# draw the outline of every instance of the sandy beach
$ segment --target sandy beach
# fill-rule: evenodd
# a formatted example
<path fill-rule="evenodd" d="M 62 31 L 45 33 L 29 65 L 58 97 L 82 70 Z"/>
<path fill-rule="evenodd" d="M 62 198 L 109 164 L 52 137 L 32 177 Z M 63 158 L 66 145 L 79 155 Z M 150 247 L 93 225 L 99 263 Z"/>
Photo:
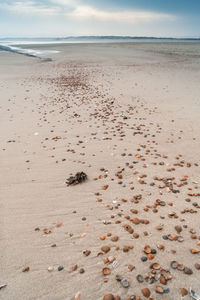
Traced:
<path fill-rule="evenodd" d="M 0 185 L 0 246 L 1 250 L 0 269 L 0 299 L 7 300 L 115 300 L 142 300 L 146 299 L 167 300 L 192 299 L 189 294 L 190 288 L 200 296 L 200 161 L 199 157 L 200 141 L 200 57 L 199 42 L 188 42 L 156 43 L 115 43 L 39 45 L 34 48 L 56 50 L 61 52 L 50 55 L 52 62 L 0 50 L 0 117 L 1 127 L 0 142 L 1 162 Z M 78 172 L 85 172 L 88 180 L 76 185 L 67 185 L 66 180 Z M 113 294 L 105 299 L 105 294 Z"/>

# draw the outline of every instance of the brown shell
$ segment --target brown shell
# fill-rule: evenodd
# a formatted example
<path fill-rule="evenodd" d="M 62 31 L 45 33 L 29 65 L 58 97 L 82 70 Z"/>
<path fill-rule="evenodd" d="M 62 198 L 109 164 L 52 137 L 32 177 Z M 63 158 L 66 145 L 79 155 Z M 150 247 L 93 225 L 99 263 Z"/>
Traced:
<path fill-rule="evenodd" d="M 182 297 L 183 295 L 183 297 L 187 295 L 188 295 L 188 290 L 184 288 L 180 288 L 180 293 Z"/>
<path fill-rule="evenodd" d="M 110 268 L 106 267 L 104 267 L 102 271 L 103 275 L 109 275 L 111 272 Z"/>
<path fill-rule="evenodd" d="M 143 252 L 147 254 L 150 254 L 151 252 L 151 247 L 148 245 L 147 245 L 143 248 Z"/>

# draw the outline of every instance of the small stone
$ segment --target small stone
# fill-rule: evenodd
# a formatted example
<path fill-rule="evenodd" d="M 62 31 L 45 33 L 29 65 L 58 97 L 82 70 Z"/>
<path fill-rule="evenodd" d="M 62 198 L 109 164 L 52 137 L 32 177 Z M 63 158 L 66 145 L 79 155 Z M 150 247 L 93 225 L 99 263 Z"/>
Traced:
<path fill-rule="evenodd" d="M 193 273 L 193 272 L 190 268 L 186 267 L 184 269 L 184 273 L 188 275 L 194 274 Z"/>
<path fill-rule="evenodd" d="M 51 247 L 56 247 L 56 244 L 52 244 Z"/>
<path fill-rule="evenodd" d="M 82 217 L 82 221 L 85 221 L 86 219 L 86 217 Z"/>
<path fill-rule="evenodd" d="M 128 288 L 129 287 L 129 283 L 126 279 L 122 279 L 121 282 L 121 283 L 124 288 Z"/>
<path fill-rule="evenodd" d="M 176 227 L 175 225 L 175 229 L 177 232 L 178 233 L 182 232 L 182 227 L 177 225 Z"/>
<path fill-rule="evenodd" d="M 167 235 L 163 235 L 162 237 L 164 240 L 168 240 L 168 236 Z"/>
<path fill-rule="evenodd" d="M 85 256 L 89 256 L 91 252 L 90 250 L 84 250 L 83 253 Z"/>
<path fill-rule="evenodd" d="M 151 294 L 149 289 L 147 288 L 143 288 L 142 291 L 143 296 L 147 298 L 149 298 L 150 294 Z"/>
<path fill-rule="evenodd" d="M 136 277 L 137 281 L 140 283 L 144 282 L 144 279 L 142 275 L 138 274 Z"/>
<path fill-rule="evenodd" d="M 143 262 L 147 261 L 147 257 L 143 256 L 142 258 L 141 256 L 141 261 Z"/>
<path fill-rule="evenodd" d="M 128 246 L 124 246 L 123 248 L 123 252 L 128 252 L 129 251 L 129 247 Z"/>
<path fill-rule="evenodd" d="M 156 254 L 157 253 L 156 249 L 152 249 L 151 252 L 151 254 Z"/>
<path fill-rule="evenodd" d="M 58 269 L 58 271 L 61 271 L 65 268 L 63 266 L 59 266 Z"/>
<path fill-rule="evenodd" d="M 104 253 L 106 253 L 110 251 L 110 247 L 108 246 L 102 246 L 101 249 Z"/>
<path fill-rule="evenodd" d="M 119 237 L 117 236 L 113 236 L 111 239 L 111 241 L 116 242 L 118 241 Z"/>
<path fill-rule="evenodd" d="M 76 264 L 72 266 L 72 271 L 76 271 L 78 267 L 78 265 Z"/>
<path fill-rule="evenodd" d="M 80 274 L 83 274 L 85 272 L 84 268 L 81 268 L 79 271 Z"/>

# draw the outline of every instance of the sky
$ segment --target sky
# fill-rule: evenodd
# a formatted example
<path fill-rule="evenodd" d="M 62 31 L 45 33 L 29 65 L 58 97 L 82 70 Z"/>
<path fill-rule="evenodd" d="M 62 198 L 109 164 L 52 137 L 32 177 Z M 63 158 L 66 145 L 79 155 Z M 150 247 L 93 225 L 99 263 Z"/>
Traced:
<path fill-rule="evenodd" d="M 139 36 L 172 37 L 200 37 L 200 0 L 0 0 L 0 37 L 60 37 L 90 35 L 106 35 Z"/>

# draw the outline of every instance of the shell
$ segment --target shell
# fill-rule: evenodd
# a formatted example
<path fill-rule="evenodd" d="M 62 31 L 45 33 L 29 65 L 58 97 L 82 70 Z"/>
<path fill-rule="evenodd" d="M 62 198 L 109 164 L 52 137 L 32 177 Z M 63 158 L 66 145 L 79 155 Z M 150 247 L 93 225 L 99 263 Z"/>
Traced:
<path fill-rule="evenodd" d="M 150 254 L 151 252 L 151 247 L 148 245 L 147 245 L 143 248 L 143 252 L 147 254 Z"/>
<path fill-rule="evenodd" d="M 151 254 L 147 254 L 147 258 L 150 260 L 153 260 L 154 259 L 154 255 L 150 253 Z"/>
<path fill-rule="evenodd" d="M 192 254 L 196 254 L 200 253 L 200 249 L 198 249 L 194 247 L 192 247 L 191 249 L 190 247 L 190 251 Z"/>
<path fill-rule="evenodd" d="M 164 292 L 164 288 L 163 290 L 162 286 L 156 285 L 155 288 L 155 292 L 161 294 L 165 293 Z"/>
<path fill-rule="evenodd" d="M 104 267 L 102 271 L 103 275 L 109 275 L 111 272 L 110 268 L 106 267 Z"/>
<path fill-rule="evenodd" d="M 150 267 L 151 268 L 155 270 L 159 270 L 160 268 L 160 264 L 156 262 L 155 262 L 151 264 Z"/>
<path fill-rule="evenodd" d="M 114 256 L 110 256 L 107 258 L 110 264 L 111 263 L 116 259 Z"/>
<path fill-rule="evenodd" d="M 178 265 L 178 262 L 176 261 L 172 261 L 170 264 L 171 268 L 176 269 L 177 269 Z"/>
<path fill-rule="evenodd" d="M 75 300 L 80 300 L 81 294 L 80 292 L 77 292 L 75 296 Z"/>
<path fill-rule="evenodd" d="M 183 264 L 178 264 L 177 269 L 180 271 L 184 271 L 185 267 Z"/>
<path fill-rule="evenodd" d="M 185 296 L 188 295 L 188 293 L 187 289 L 183 288 L 180 288 L 180 293 L 183 298 Z"/>

